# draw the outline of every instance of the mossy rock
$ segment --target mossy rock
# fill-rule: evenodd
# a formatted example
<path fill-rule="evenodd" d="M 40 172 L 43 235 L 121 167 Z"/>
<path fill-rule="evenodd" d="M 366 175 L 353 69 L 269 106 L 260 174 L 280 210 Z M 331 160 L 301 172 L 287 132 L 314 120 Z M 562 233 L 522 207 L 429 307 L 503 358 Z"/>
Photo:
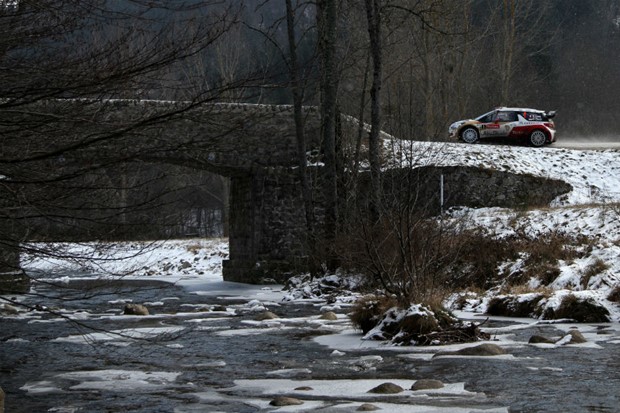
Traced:
<path fill-rule="evenodd" d="M 444 385 L 441 381 L 433 379 L 421 379 L 419 380 L 418 380 L 412 385 L 411 390 L 414 391 L 425 390 L 440 389 L 444 387 Z"/>
<path fill-rule="evenodd" d="M 502 355 L 507 354 L 506 350 L 499 346 L 495 344 L 489 343 L 485 343 L 473 347 L 469 347 L 465 348 L 455 351 L 441 351 L 435 354 L 433 357 L 446 356 L 452 355 L 465 356 L 469 356 L 484 357 Z"/>
<path fill-rule="evenodd" d="M 287 406 L 302 405 L 303 401 L 300 400 L 295 398 L 282 396 L 279 396 L 268 403 L 272 406 L 280 407 Z"/>
<path fill-rule="evenodd" d="M 554 344 L 556 341 L 546 337 L 538 335 L 535 335 L 531 336 L 528 342 L 530 344 Z"/>
<path fill-rule="evenodd" d="M 405 390 L 400 386 L 390 382 L 386 382 L 368 391 L 368 393 L 383 394 L 397 394 L 402 392 Z"/>

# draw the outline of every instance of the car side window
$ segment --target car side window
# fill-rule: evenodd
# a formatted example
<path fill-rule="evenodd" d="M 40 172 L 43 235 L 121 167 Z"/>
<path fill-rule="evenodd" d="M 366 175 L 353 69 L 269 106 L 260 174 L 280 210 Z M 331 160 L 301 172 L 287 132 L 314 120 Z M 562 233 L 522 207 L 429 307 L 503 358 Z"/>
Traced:
<path fill-rule="evenodd" d="M 542 121 L 543 119 L 543 118 L 542 114 L 538 113 L 528 112 L 526 114 L 526 120 L 529 121 Z"/>
<path fill-rule="evenodd" d="M 500 122 L 513 122 L 517 120 L 517 115 L 515 112 L 511 111 L 501 111 L 499 112 L 498 113 L 497 120 Z"/>

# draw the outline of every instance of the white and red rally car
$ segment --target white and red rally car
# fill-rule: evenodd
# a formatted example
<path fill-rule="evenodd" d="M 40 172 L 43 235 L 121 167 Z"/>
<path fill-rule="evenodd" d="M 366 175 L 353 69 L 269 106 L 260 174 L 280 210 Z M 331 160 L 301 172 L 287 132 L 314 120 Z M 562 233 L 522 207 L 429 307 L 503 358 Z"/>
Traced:
<path fill-rule="evenodd" d="M 555 111 L 547 112 L 533 109 L 500 107 L 492 111 L 473 119 L 454 122 L 449 128 L 449 134 L 451 138 L 460 139 L 467 143 L 473 143 L 482 138 L 495 137 L 512 138 L 520 140 L 525 140 L 532 146 L 539 147 L 556 141 L 555 123 L 551 120 L 555 115 Z"/>

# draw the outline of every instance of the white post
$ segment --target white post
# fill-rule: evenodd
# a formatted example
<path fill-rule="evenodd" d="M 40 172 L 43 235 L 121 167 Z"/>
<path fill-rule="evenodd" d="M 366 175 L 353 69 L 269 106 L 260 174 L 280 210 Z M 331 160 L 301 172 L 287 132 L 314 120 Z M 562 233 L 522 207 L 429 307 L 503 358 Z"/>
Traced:
<path fill-rule="evenodd" d="M 444 176 L 442 173 L 440 176 L 440 214 L 443 215 L 444 203 Z"/>

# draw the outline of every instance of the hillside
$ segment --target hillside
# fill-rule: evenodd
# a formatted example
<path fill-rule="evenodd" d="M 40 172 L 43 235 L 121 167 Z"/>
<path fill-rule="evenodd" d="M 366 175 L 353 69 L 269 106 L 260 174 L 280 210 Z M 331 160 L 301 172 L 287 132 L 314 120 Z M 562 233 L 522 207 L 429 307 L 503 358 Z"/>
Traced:
<path fill-rule="evenodd" d="M 477 289 L 452 296 L 450 304 L 453 308 L 504 315 L 529 316 L 548 318 L 571 317 L 574 313 L 586 310 L 569 307 L 571 302 L 584 303 L 591 311 L 609 313 L 604 316 L 588 314 L 575 317 L 593 321 L 609 319 L 620 320 L 620 187 L 620 150 L 579 150 L 499 145 L 471 145 L 447 143 L 407 143 L 405 148 L 399 145 L 390 144 L 391 166 L 456 166 L 463 165 L 563 180 L 572 186 L 572 191 L 555 199 L 548 208 L 541 209 L 477 208 L 454 208 L 446 212 L 447 220 L 457 221 L 467 229 L 479 232 L 494 243 L 483 243 L 478 254 L 495 259 L 495 279 L 486 282 L 484 293 Z M 472 272 L 478 271 L 478 262 L 474 258 Z M 513 248 L 523 248 L 515 253 Z"/>

